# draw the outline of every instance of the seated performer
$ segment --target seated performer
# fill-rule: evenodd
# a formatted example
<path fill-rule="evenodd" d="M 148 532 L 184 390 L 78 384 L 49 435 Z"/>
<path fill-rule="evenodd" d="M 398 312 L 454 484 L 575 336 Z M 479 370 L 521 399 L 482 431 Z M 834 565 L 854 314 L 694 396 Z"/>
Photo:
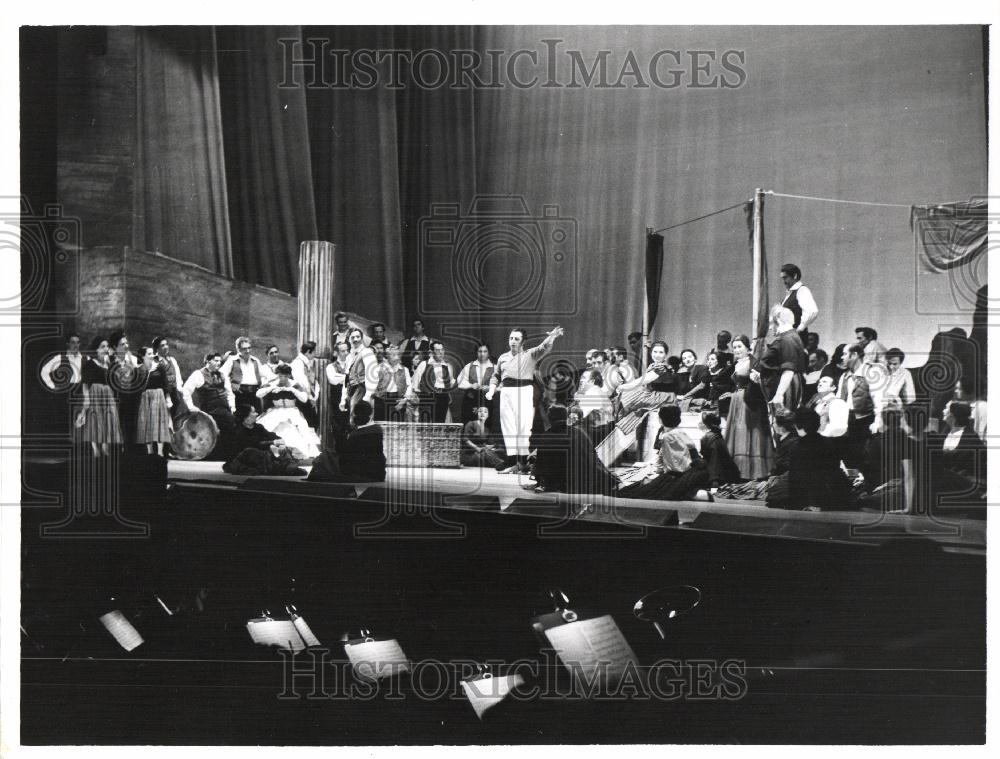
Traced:
<path fill-rule="evenodd" d="M 299 466 L 293 452 L 287 447 L 281 439 L 277 439 L 264 449 L 247 447 L 223 465 L 223 471 L 235 475 L 258 476 L 304 476 L 307 472 Z"/>
<path fill-rule="evenodd" d="M 708 400 L 710 393 L 710 378 L 708 368 L 704 365 L 697 364 L 697 356 L 692 349 L 688 348 L 681 352 L 682 367 L 678 376 L 680 382 L 678 403 L 683 411 L 696 410 Z M 698 403 L 691 403 L 698 400 Z"/>
<path fill-rule="evenodd" d="M 611 495 L 615 490 L 618 481 L 604 466 L 596 456 L 592 441 L 580 425 L 567 425 L 567 410 L 560 406 L 552 406 L 549 411 L 551 429 L 537 436 L 537 449 L 534 468 L 535 485 L 527 484 L 522 487 L 537 492 L 553 492 L 598 494 Z"/>
<path fill-rule="evenodd" d="M 263 451 L 269 451 L 271 445 L 280 438 L 257 423 L 259 415 L 254 407 L 250 405 L 239 405 L 236 410 L 235 417 L 237 424 L 230 434 L 220 442 L 212 452 L 209 460 L 218 460 L 229 461 L 248 448 Z"/>
<path fill-rule="evenodd" d="M 280 366 L 275 371 L 278 380 L 273 384 L 262 387 L 257 392 L 258 397 L 263 400 L 266 409 L 256 421 L 259 425 L 281 438 L 298 460 L 314 459 L 320 452 L 320 439 L 316 433 L 309 425 L 299 408 L 298 403 L 305 403 L 308 399 L 307 391 L 299 385 L 292 382 L 292 368 L 288 366 Z"/>
<path fill-rule="evenodd" d="M 335 449 L 327 449 L 314 461 L 308 480 L 326 482 L 384 482 L 386 474 L 386 463 L 383 447 L 383 433 L 381 427 L 372 423 L 372 406 L 365 401 L 358 401 L 352 413 L 352 426 L 337 437 Z"/>
<path fill-rule="evenodd" d="M 462 465 L 468 467 L 476 467 L 503 468 L 504 460 L 501 449 L 494 443 L 485 423 L 489 417 L 489 408 L 482 406 L 476 409 L 477 419 L 466 423 L 463 432 L 462 450 L 460 455 Z"/>
<path fill-rule="evenodd" d="M 621 489 L 618 493 L 620 497 L 656 500 L 691 500 L 699 490 L 709 486 L 709 474 L 693 442 L 683 430 L 678 429 L 681 419 L 681 410 L 677 405 L 671 404 L 659 409 L 658 414 L 662 426 L 656 442 L 657 460 L 650 465 L 645 480 Z"/>
<path fill-rule="evenodd" d="M 674 400 L 676 393 L 676 376 L 666 363 L 669 348 L 664 341 L 654 341 L 650 349 L 651 364 L 644 375 L 619 387 L 619 399 L 620 407 L 615 429 L 598 444 L 598 455 L 607 466 L 611 466 L 636 440 L 636 433 L 642 422 L 648 418 L 647 429 L 648 450 L 641 459 L 654 456 L 653 447 L 658 426 L 659 418 L 649 413 Z"/>
<path fill-rule="evenodd" d="M 716 413 L 709 411 L 703 411 L 698 425 L 703 432 L 700 444 L 700 452 L 708 474 L 708 487 L 716 488 L 721 485 L 740 481 L 741 477 L 739 469 L 734 462 L 721 433 L 721 420 Z"/>
<path fill-rule="evenodd" d="M 185 404 L 191 412 L 202 411 L 212 416 L 222 434 L 228 433 L 235 425 L 233 414 L 235 410 L 235 401 L 228 378 L 220 372 L 222 361 L 221 355 L 215 352 L 206 354 L 204 366 L 191 374 L 183 386 L 182 393 Z"/>
<path fill-rule="evenodd" d="M 530 349 L 524 347 L 525 331 L 519 327 L 512 329 L 509 336 L 509 351 L 498 358 L 495 374 L 491 378 L 486 400 L 490 402 L 500 386 L 500 418 L 505 447 L 507 453 L 508 473 L 526 473 L 531 431 L 535 415 L 534 402 L 534 379 L 538 360 L 550 350 L 556 339 L 565 333 L 561 326 L 555 326 L 542 343 Z"/>

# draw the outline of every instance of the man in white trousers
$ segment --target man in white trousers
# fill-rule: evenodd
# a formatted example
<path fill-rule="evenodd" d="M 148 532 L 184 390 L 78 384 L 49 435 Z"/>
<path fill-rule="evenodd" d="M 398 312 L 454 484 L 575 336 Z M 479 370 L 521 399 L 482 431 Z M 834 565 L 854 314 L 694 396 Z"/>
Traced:
<path fill-rule="evenodd" d="M 525 331 L 517 326 L 511 330 L 509 337 L 510 350 L 499 357 L 485 397 L 488 402 L 500 386 L 500 419 L 509 467 L 503 473 L 528 473 L 527 461 L 532 426 L 534 417 L 533 380 L 539 359 L 551 349 L 556 339 L 564 334 L 563 328 L 557 325 L 547 335 L 544 342 L 528 350 L 524 346 Z"/>

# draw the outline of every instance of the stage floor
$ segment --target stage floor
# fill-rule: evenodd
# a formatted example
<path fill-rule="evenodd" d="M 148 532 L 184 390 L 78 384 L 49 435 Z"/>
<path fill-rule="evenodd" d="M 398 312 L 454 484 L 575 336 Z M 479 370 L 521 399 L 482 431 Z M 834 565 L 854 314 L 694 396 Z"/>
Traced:
<path fill-rule="evenodd" d="M 851 511 L 808 512 L 772 509 L 758 503 L 742 501 L 655 501 L 607 496 L 536 493 L 521 486 L 534 483 L 527 475 L 501 474 L 487 468 L 388 468 L 385 483 L 329 484 L 329 495 L 324 496 L 325 483 L 309 483 L 302 477 L 253 477 L 230 475 L 222 471 L 222 462 L 173 461 L 168 461 L 168 480 L 177 485 L 247 490 L 262 489 L 329 499 L 342 497 L 345 489 L 353 489 L 354 497 L 366 500 L 365 493 L 376 500 L 385 499 L 389 491 L 395 499 L 408 493 L 438 496 L 438 507 L 489 510 L 493 498 L 496 511 L 546 515 L 561 511 L 577 519 L 618 522 L 785 538 L 878 545 L 897 538 L 925 538 L 936 542 L 949 551 L 985 553 L 985 521 L 957 517 L 940 520 L 931 517 Z"/>

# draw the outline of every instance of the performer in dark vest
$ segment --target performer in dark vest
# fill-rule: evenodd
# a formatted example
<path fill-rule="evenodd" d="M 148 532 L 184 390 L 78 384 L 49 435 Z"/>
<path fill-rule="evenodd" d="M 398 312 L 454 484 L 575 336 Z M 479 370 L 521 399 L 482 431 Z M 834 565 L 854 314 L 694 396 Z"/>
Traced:
<path fill-rule="evenodd" d="M 235 342 L 237 353 L 228 357 L 223 364 L 220 370 L 228 378 L 235 397 L 237 406 L 244 405 L 251 405 L 259 412 L 261 407 L 257 392 L 265 382 L 263 368 L 261 362 L 251 354 L 251 342 L 249 338 L 242 336 L 237 338 Z"/>
<path fill-rule="evenodd" d="M 793 328 L 802 333 L 806 332 L 809 324 L 813 322 L 818 314 L 818 308 L 810 290 L 801 283 L 802 274 L 800 268 L 793 264 L 786 264 L 781 267 L 781 279 L 786 288 L 785 294 L 781 305 L 793 313 Z"/>
<path fill-rule="evenodd" d="M 394 345 L 388 345 L 385 361 L 378 366 L 378 378 L 374 398 L 375 421 L 381 421 L 404 422 L 405 418 L 406 402 L 405 397 L 411 381 L 409 370 L 401 363 L 399 349 Z"/>
<path fill-rule="evenodd" d="M 469 363 L 462 370 L 458 378 L 457 386 L 464 391 L 461 410 L 461 422 L 466 423 L 478 420 L 478 409 L 484 406 L 488 406 L 485 396 L 496 367 L 490 359 L 489 347 L 485 344 L 480 344 L 477 348 L 477 360 Z"/>
<path fill-rule="evenodd" d="M 376 386 L 377 361 L 373 351 L 364 345 L 364 336 L 362 330 L 358 328 L 350 328 L 349 333 L 350 352 L 347 356 L 348 372 L 346 384 L 343 388 L 340 403 L 340 410 L 347 413 L 359 402 L 363 400 L 370 403 Z"/>
<path fill-rule="evenodd" d="M 444 357 L 445 351 L 443 343 L 434 340 L 431 344 L 432 355 L 416 369 L 411 383 L 410 397 L 416 392 L 421 405 L 420 420 L 441 423 L 446 421 L 450 403 L 450 392 L 458 383 L 453 369 Z"/>
<path fill-rule="evenodd" d="M 71 405 L 82 398 L 82 375 L 83 357 L 81 353 L 81 340 L 78 334 L 70 333 L 65 340 L 65 352 L 56 355 L 41 368 L 41 380 L 46 387 L 58 400 L 54 412 L 56 428 L 62 432 L 70 429 L 69 409 Z"/>
<path fill-rule="evenodd" d="M 182 374 L 178 363 L 174 357 L 170 356 L 170 348 L 169 341 L 164 337 L 159 336 L 154 338 L 152 346 L 156 354 L 157 363 L 162 367 L 164 382 L 164 392 L 169 410 L 175 422 L 188 411 L 184 403 L 181 391 L 182 379 Z"/>
<path fill-rule="evenodd" d="M 213 417 L 221 433 L 231 430 L 235 425 L 235 399 L 227 377 L 221 373 L 222 359 L 220 353 L 210 353 L 205 356 L 205 365 L 200 369 L 192 373 L 184 384 L 182 394 L 185 402 L 191 411 L 202 411 Z"/>
<path fill-rule="evenodd" d="M 424 333 L 424 326 L 422 320 L 418 319 L 414 319 L 412 323 L 413 335 L 399 344 L 399 348 L 401 353 L 401 362 L 406 366 L 411 366 L 412 360 L 414 354 L 425 354 L 431 349 L 430 340 Z"/>

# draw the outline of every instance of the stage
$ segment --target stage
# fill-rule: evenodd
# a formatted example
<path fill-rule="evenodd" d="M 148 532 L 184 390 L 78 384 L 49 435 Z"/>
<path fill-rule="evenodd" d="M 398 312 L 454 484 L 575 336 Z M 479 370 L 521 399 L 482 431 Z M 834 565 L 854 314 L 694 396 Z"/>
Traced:
<path fill-rule="evenodd" d="M 501 474 L 486 468 L 416 468 L 388 467 L 385 483 L 334 484 L 309 482 L 303 477 L 254 477 L 230 475 L 222 471 L 222 462 L 169 461 L 168 482 L 172 487 L 271 492 L 278 492 L 309 500 L 332 501 L 348 497 L 377 508 L 389 504 L 521 514 L 549 520 L 600 523 L 644 527 L 655 526 L 703 532 L 721 532 L 753 536 L 877 546 L 892 540 L 923 539 L 932 541 L 946 551 L 986 555 L 986 521 L 955 517 L 935 517 L 854 511 L 809 512 L 774 509 L 750 501 L 684 501 L 670 502 L 558 493 L 536 493 L 521 487 L 534 483 L 527 475 Z"/>

